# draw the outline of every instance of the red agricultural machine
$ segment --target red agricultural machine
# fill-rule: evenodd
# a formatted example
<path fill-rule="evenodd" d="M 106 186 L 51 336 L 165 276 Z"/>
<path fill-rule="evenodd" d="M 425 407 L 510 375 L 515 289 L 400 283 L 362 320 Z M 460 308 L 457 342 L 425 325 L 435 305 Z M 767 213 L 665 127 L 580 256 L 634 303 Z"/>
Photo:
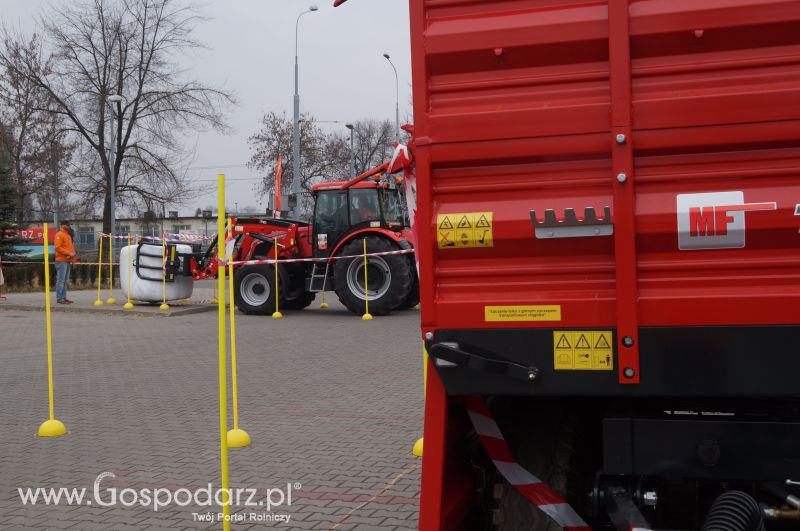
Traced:
<path fill-rule="evenodd" d="M 348 181 L 321 183 L 313 186 L 314 207 L 313 224 L 295 220 L 263 217 L 233 218 L 233 233 L 235 237 L 232 261 L 256 261 L 276 258 L 277 250 L 279 282 L 278 299 L 280 308 L 300 310 L 308 307 L 320 291 L 335 291 L 341 302 L 354 313 L 364 313 L 368 295 L 370 313 L 376 315 L 412 308 L 419 303 L 419 290 L 403 187 L 403 176 L 392 176 L 388 162 Z M 245 314 L 271 314 L 275 308 L 275 272 L 273 263 L 236 266 L 234 273 L 234 297 L 237 308 Z M 196 256 L 190 263 L 191 273 L 196 280 L 215 277 L 217 272 L 216 247 L 214 240 L 205 254 Z M 364 239 L 368 254 L 365 290 L 364 258 Z"/>
<path fill-rule="evenodd" d="M 417 185 L 416 249 L 420 266 L 422 335 L 429 354 L 419 526 L 421 530 L 702 529 L 708 531 L 800 529 L 800 121 L 800 0 L 409 0 L 415 134 L 410 142 Z"/>

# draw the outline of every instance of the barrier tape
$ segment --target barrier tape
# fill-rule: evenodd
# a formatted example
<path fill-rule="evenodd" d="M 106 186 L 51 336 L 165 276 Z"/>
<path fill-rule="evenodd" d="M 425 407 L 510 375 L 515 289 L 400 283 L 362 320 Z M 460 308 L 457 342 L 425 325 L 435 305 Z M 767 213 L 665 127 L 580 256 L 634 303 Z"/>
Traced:
<path fill-rule="evenodd" d="M 268 264 L 283 263 L 311 262 L 324 263 L 330 261 L 340 260 L 344 259 L 363 258 L 363 254 L 357 255 L 339 256 L 324 258 L 308 258 L 286 259 L 263 259 L 243 261 L 238 261 L 228 262 L 218 259 L 218 265 L 228 265 L 239 266 Z M 414 249 L 403 249 L 403 250 L 380 252 L 367 254 L 366 256 L 382 256 L 406 254 L 413 253 Z"/>
<path fill-rule="evenodd" d="M 164 233 L 162 237 L 156 236 L 139 236 L 131 235 L 131 239 L 144 240 L 161 241 L 166 237 L 167 241 L 196 241 L 211 240 L 217 237 L 216 235 L 210 236 Z M 116 239 L 127 240 L 128 236 L 126 235 L 120 235 L 112 236 L 106 233 L 99 233 L 99 236 L 106 238 L 111 238 Z"/>
<path fill-rule="evenodd" d="M 282 259 L 276 260 L 279 264 L 284 263 L 307 262 L 324 262 L 344 259 L 363 258 L 363 254 L 358 255 L 340 256 L 325 258 L 310 258 L 288 259 Z M 277 263 L 275 259 L 265 259 L 242 261 L 236 261 L 228 262 L 217 259 L 218 264 L 227 266 L 232 265 L 235 267 L 247 265 L 251 265 L 272 264 Z M 368 257 L 373 256 L 379 256 L 396 255 L 413 253 L 414 249 L 403 249 L 403 250 L 380 252 L 367 254 Z M 4 260 L 2 264 L 35 264 L 42 265 L 43 261 L 10 261 Z M 73 265 L 87 265 L 94 266 L 101 265 L 99 262 L 72 262 Z M 118 266 L 121 264 L 114 261 L 113 266 Z M 108 265 L 108 262 L 102 262 L 103 265 Z"/>
<path fill-rule="evenodd" d="M 485 402 L 480 397 L 473 396 L 464 398 L 469 416 L 483 447 L 502 476 L 522 495 L 566 531 L 591 531 L 591 529 L 562 496 L 517 463 L 512 456 L 508 445 Z"/>
<path fill-rule="evenodd" d="M 3 261 L 4 264 L 29 264 L 44 265 L 44 261 Z M 93 266 L 102 265 L 108 265 L 108 262 L 101 262 L 103 263 L 95 262 L 69 262 L 73 265 L 89 265 Z M 118 266 L 121 264 L 114 261 L 113 266 Z"/>

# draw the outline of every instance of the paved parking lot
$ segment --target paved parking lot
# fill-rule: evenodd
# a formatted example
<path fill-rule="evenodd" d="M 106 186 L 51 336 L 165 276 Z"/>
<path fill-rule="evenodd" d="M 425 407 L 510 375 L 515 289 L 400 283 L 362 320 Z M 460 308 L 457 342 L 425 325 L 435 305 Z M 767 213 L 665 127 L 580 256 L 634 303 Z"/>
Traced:
<path fill-rule="evenodd" d="M 44 312 L 0 309 L 0 529 L 221 529 L 221 523 L 198 521 L 219 509 L 198 504 L 142 507 L 141 489 L 199 489 L 219 485 L 216 311 L 157 318 L 135 315 L 59 312 L 53 313 L 56 417 L 64 421 L 70 433 L 62 438 L 38 438 L 35 431 L 48 414 Z M 421 360 L 417 309 L 365 323 L 332 300 L 330 310 L 319 310 L 318 301 L 306 312 L 287 312 L 283 320 L 237 314 L 240 425 L 253 437 L 252 447 L 230 450 L 231 486 L 257 490 L 255 501 L 276 500 L 291 487 L 292 501 L 266 511 L 263 506 L 237 509 L 246 521 L 233 524 L 232 529 L 416 529 L 420 462 L 409 453 L 422 428 Z M 24 505 L 17 489 L 30 487 L 86 488 L 89 493 L 82 505 Z M 101 502 L 108 505 L 111 489 L 131 488 L 126 501 L 105 507 L 91 501 L 94 482 L 103 471 L 115 474 L 101 480 Z M 271 514 L 289 515 L 289 522 L 262 521 Z"/>

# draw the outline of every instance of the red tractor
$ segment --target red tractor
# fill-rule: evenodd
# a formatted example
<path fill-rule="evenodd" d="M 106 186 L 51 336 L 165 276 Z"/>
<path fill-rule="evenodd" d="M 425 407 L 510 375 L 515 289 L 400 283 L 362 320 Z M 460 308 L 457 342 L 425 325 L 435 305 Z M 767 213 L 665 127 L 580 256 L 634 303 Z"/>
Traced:
<path fill-rule="evenodd" d="M 393 311 L 409 309 L 419 303 L 419 289 L 401 177 L 393 177 L 387 172 L 388 162 L 348 181 L 316 184 L 312 189 L 315 205 L 312 224 L 296 220 L 261 217 L 233 219 L 235 242 L 232 258 L 235 262 L 275 258 L 277 244 L 279 260 L 306 259 L 279 264 L 279 306 L 283 309 L 304 309 L 310 305 L 318 292 L 334 290 L 344 306 L 354 313 L 364 313 L 368 294 L 370 314 L 383 315 Z M 273 264 L 253 264 L 237 267 L 234 273 L 234 298 L 237 309 L 248 314 L 266 314 L 275 311 L 275 272 Z M 191 271 L 195 279 L 211 278 L 217 274 L 216 240 L 204 255 L 195 260 Z M 363 254 L 365 238 L 368 254 L 406 250 L 410 252 L 367 257 L 366 291 Z"/>

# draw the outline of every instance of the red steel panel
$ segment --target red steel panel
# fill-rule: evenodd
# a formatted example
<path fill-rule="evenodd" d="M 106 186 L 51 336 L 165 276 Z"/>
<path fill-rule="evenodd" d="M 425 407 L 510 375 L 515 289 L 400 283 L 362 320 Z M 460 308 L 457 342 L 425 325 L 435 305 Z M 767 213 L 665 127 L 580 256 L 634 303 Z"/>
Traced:
<path fill-rule="evenodd" d="M 637 326 L 796 324 L 800 321 L 800 217 L 794 215 L 800 193 L 800 0 L 611 0 L 612 11 L 629 17 L 630 38 L 619 35 L 606 2 L 570 0 L 410 0 L 418 204 L 420 248 L 423 332 L 437 329 L 514 327 L 623 327 L 633 338 Z M 742 212 L 744 246 L 681 250 L 678 222 L 678 195 L 736 192 L 745 204 L 775 202 L 775 210 Z M 607 204 L 614 212 L 615 236 L 537 240 L 528 213 L 574 208 L 581 218 L 585 206 L 601 210 Z M 438 249 L 436 237 L 437 214 L 493 211 L 494 247 Z M 484 305 L 552 305 L 563 307 L 560 322 L 485 322 Z M 617 87 L 616 76 L 630 77 L 630 120 L 618 120 Z M 730 223 L 722 212 L 710 239 L 720 241 Z M 615 178 L 623 167 L 630 180 L 623 186 Z M 621 131 L 629 142 L 620 146 L 613 139 Z M 618 366 L 636 361 L 623 353 Z M 618 55 L 627 43 L 630 59 Z"/>

